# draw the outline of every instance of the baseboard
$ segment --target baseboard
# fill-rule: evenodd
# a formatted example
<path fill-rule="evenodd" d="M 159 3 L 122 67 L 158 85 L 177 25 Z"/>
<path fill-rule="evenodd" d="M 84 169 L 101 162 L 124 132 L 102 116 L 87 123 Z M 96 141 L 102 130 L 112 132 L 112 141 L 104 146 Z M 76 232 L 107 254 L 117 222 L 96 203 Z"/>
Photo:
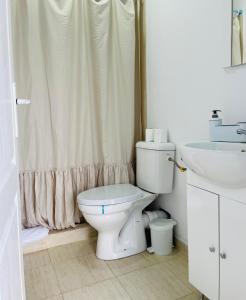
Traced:
<path fill-rule="evenodd" d="M 183 250 L 188 251 L 188 245 L 183 241 L 177 238 L 174 238 L 175 247 L 179 248 L 177 249 L 181 249 Z"/>
<path fill-rule="evenodd" d="M 97 237 L 97 233 L 92 227 L 85 223 L 83 224 L 78 225 L 74 228 L 73 228 L 65 230 L 58 230 L 50 231 L 49 235 L 45 238 L 39 241 L 30 244 L 23 247 L 23 254 L 26 254 L 35 252 L 62 245 L 79 241 L 92 239 Z"/>

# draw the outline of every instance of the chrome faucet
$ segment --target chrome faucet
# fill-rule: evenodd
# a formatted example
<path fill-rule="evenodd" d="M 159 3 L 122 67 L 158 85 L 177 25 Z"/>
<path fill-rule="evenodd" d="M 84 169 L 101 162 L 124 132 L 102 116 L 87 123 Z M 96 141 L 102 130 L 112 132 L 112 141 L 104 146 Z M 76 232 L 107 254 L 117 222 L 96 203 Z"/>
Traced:
<path fill-rule="evenodd" d="M 218 112 L 219 114 L 220 110 L 213 110 L 212 118 L 209 122 L 210 134 L 210 140 L 213 142 L 231 142 L 246 143 L 246 122 L 239 122 L 235 124 L 229 125 L 225 125 L 222 123 L 222 119 L 220 118 Z"/>

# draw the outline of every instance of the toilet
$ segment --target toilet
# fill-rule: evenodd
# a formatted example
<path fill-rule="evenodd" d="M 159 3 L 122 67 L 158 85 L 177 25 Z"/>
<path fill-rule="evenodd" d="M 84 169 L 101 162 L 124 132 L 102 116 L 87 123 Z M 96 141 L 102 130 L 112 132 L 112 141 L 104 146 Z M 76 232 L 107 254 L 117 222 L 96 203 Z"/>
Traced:
<path fill-rule="evenodd" d="M 96 254 L 99 259 L 106 260 L 113 260 L 133 255 L 145 251 L 147 247 L 145 234 L 146 220 L 143 216 L 143 211 L 150 203 L 154 201 L 159 194 L 166 194 L 172 192 L 173 178 L 173 172 L 174 164 L 167 159 L 170 157 L 174 158 L 175 152 L 175 146 L 170 143 L 139 142 L 136 144 L 137 166 L 136 176 L 137 182 L 137 186 L 129 184 L 118 184 L 94 188 L 80 193 L 77 198 L 79 208 L 85 219 L 91 226 L 97 230 L 98 236 Z"/>

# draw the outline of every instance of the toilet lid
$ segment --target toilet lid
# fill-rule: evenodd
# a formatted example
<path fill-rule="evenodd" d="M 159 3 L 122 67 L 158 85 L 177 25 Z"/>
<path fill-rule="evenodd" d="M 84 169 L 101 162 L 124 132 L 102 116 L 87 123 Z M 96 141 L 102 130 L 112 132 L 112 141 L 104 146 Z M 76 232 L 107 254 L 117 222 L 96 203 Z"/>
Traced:
<path fill-rule="evenodd" d="M 94 188 L 83 192 L 79 194 L 77 198 L 78 200 L 78 204 L 81 205 L 95 206 L 98 205 L 111 205 L 123 203 L 137 200 L 143 197 L 144 193 L 145 192 L 137 187 L 130 184 L 115 184 L 117 185 L 112 185 Z"/>

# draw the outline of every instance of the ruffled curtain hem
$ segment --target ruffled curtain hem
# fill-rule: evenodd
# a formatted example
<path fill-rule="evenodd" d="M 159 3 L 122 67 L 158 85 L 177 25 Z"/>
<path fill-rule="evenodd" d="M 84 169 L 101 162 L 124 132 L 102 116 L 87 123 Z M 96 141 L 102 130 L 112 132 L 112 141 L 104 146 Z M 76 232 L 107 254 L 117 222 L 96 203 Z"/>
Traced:
<path fill-rule="evenodd" d="M 19 174 L 20 184 L 20 192 L 22 215 L 22 226 L 25 228 L 33 227 L 41 225 L 50 229 L 65 229 L 71 227 L 75 227 L 76 223 L 83 223 L 83 218 L 78 208 L 77 201 L 77 195 L 83 191 L 94 187 L 113 184 L 134 183 L 135 178 L 132 163 L 125 164 L 101 164 L 85 166 L 63 170 L 33 171 L 24 171 Z"/>

